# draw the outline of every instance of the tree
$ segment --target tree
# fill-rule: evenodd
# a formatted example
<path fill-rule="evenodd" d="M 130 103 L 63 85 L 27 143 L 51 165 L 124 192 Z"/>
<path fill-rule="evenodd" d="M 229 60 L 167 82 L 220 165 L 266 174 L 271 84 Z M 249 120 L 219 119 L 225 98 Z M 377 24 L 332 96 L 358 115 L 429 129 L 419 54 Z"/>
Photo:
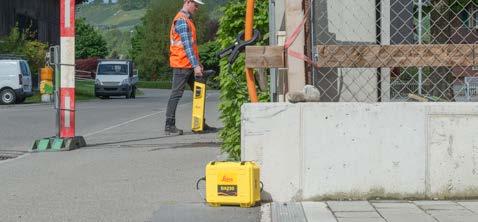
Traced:
<path fill-rule="evenodd" d="M 83 19 L 77 19 L 76 22 L 76 58 L 81 59 L 92 57 L 96 57 L 103 58 L 108 55 L 108 50 L 106 42 L 100 33 L 94 27 L 90 25 Z"/>
<path fill-rule="evenodd" d="M 10 35 L 0 38 L 0 54 L 11 54 L 23 56 L 28 60 L 31 70 L 34 75 L 38 74 L 39 68 L 45 66 L 45 55 L 48 47 L 46 44 L 32 38 L 35 34 L 28 31 L 21 32 L 17 26 L 11 29 Z"/>

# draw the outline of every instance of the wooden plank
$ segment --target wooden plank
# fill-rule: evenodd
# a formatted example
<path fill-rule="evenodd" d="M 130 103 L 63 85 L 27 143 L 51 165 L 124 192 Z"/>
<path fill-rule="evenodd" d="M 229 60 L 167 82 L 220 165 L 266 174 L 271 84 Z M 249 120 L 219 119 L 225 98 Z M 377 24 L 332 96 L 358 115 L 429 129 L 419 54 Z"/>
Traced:
<path fill-rule="evenodd" d="M 246 46 L 246 68 L 281 68 L 285 67 L 285 63 L 284 48 L 283 46 Z"/>
<path fill-rule="evenodd" d="M 444 67 L 463 66 L 473 66 L 478 64 L 478 58 L 474 57 L 478 53 L 477 44 L 435 44 L 431 45 L 318 45 L 319 61 L 318 65 L 322 67 L 345 68 L 368 68 L 391 67 L 422 67 L 426 66 L 433 67 L 446 66 Z"/>

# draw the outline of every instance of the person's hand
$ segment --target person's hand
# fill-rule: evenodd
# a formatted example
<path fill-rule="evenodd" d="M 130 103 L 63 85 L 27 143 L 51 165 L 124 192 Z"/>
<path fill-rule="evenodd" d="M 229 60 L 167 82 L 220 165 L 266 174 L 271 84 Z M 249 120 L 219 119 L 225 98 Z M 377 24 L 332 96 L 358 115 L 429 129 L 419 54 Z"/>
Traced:
<path fill-rule="evenodd" d="M 198 66 L 194 68 L 194 72 L 195 76 L 201 77 L 202 75 L 203 77 L 203 68 L 200 66 Z"/>

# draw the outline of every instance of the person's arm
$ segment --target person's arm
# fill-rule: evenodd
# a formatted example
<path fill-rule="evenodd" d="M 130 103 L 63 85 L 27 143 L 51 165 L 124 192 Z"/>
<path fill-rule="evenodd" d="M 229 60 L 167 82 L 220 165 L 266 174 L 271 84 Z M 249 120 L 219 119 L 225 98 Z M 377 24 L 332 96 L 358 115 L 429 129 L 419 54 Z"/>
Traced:
<path fill-rule="evenodd" d="M 195 68 L 201 65 L 199 63 L 199 58 L 197 58 L 195 54 L 193 49 L 191 33 L 190 34 L 189 29 L 187 23 L 184 19 L 179 19 L 176 21 L 175 28 L 176 32 L 180 35 L 185 51 L 190 62 L 194 69 Z"/>

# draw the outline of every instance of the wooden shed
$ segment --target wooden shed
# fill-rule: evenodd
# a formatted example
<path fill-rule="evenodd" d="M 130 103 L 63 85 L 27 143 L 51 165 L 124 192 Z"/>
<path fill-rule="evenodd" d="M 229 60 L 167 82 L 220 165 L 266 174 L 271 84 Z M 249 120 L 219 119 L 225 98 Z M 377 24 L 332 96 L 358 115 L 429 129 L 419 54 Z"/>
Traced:
<path fill-rule="evenodd" d="M 60 14 L 59 9 L 60 0 L 2 0 L 0 3 L 0 36 L 8 35 L 13 27 L 17 24 L 20 29 L 24 30 L 28 29 L 34 33 L 36 38 L 41 41 L 52 45 L 59 44 L 59 18 Z M 82 2 L 84 0 L 76 0 L 77 4 Z"/>

